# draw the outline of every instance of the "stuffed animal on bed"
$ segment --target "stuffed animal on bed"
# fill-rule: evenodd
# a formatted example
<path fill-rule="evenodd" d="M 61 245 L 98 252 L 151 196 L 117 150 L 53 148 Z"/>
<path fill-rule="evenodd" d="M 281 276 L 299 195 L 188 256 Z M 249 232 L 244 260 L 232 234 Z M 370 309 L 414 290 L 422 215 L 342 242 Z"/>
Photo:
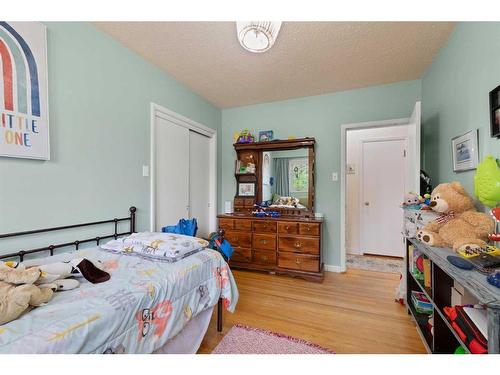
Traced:
<path fill-rule="evenodd" d="M 486 213 L 479 212 L 475 209 L 473 200 L 468 194 L 459 182 L 439 184 L 432 192 L 429 206 L 436 212 L 441 214 L 436 220 L 432 221 L 423 227 L 417 234 L 417 239 L 431 246 L 442 247 L 450 247 L 457 251 L 463 251 L 480 248 L 487 245 L 488 234 L 493 232 L 494 228 L 494 222 Z"/>
<path fill-rule="evenodd" d="M 47 287 L 41 287 L 34 284 L 40 277 L 42 272 L 39 268 L 35 267 L 27 269 L 18 269 L 7 266 L 4 262 L 0 262 L 0 325 L 4 324 L 17 318 L 31 306 L 39 306 L 50 301 L 53 295 L 53 291 L 47 284 Z"/>
<path fill-rule="evenodd" d="M 67 262 L 57 262 L 34 267 L 26 267 L 23 263 L 13 262 L 0 262 L 0 325 L 16 319 L 31 306 L 34 307 L 42 305 L 50 301 L 54 292 L 59 291 L 71 290 L 78 287 L 81 282 L 69 277 L 83 277 L 93 283 L 99 283 L 109 280 L 110 276 L 108 273 L 102 270 L 102 265 L 98 262 L 92 262 L 87 259 L 77 258 Z"/>

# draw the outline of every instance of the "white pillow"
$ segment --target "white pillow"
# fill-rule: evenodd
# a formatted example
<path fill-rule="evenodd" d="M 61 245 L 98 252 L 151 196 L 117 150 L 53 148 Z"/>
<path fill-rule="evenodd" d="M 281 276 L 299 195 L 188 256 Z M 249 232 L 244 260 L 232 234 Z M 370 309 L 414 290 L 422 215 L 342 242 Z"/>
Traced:
<path fill-rule="evenodd" d="M 114 240 L 110 241 L 106 244 L 101 246 L 103 249 L 128 255 L 135 255 L 160 261 L 173 262 L 177 261 L 200 251 L 208 246 L 208 241 L 203 239 L 184 235 L 158 232 L 141 232 L 139 233 L 134 233 L 122 239 Z"/>

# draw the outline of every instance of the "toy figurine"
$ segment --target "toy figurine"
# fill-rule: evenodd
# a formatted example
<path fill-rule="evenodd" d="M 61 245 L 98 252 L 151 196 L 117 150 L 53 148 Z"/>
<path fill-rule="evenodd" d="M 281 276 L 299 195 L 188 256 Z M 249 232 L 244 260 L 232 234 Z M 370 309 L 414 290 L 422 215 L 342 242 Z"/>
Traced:
<path fill-rule="evenodd" d="M 243 129 L 239 134 L 236 143 L 253 143 L 255 140 L 255 138 L 248 129 Z"/>
<path fill-rule="evenodd" d="M 419 199 L 421 207 L 420 209 L 423 210 L 431 210 L 430 204 L 431 200 L 431 195 L 427 193 L 422 197 L 423 196 L 419 196 Z"/>
<path fill-rule="evenodd" d="M 265 205 L 257 204 L 254 205 L 254 209 L 252 212 L 253 215 L 257 217 L 279 217 L 282 215 L 277 211 L 266 210 L 266 209 Z"/>

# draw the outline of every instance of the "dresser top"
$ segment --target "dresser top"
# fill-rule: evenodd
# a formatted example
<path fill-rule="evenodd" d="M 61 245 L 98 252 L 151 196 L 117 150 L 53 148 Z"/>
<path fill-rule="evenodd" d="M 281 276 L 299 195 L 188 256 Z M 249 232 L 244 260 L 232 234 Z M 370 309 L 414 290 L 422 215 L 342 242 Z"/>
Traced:
<path fill-rule="evenodd" d="M 257 217 L 252 215 L 244 214 L 238 214 L 220 214 L 217 216 L 218 218 L 235 219 L 246 219 L 255 220 L 278 221 L 291 221 L 298 222 L 317 223 L 321 223 L 325 220 L 322 218 L 314 218 L 316 217 L 311 218 L 295 216 L 282 216 L 277 218 L 269 217 Z"/>

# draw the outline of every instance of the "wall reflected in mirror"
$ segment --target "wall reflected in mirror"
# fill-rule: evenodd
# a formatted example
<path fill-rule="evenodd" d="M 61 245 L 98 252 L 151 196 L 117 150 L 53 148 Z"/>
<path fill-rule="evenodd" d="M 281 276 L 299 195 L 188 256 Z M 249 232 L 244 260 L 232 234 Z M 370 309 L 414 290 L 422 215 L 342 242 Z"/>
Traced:
<path fill-rule="evenodd" d="M 309 194 L 309 169 L 308 148 L 279 151 L 264 151 L 262 154 L 262 201 L 269 204 L 271 207 L 284 208 L 309 209 L 309 204 L 308 200 Z"/>

